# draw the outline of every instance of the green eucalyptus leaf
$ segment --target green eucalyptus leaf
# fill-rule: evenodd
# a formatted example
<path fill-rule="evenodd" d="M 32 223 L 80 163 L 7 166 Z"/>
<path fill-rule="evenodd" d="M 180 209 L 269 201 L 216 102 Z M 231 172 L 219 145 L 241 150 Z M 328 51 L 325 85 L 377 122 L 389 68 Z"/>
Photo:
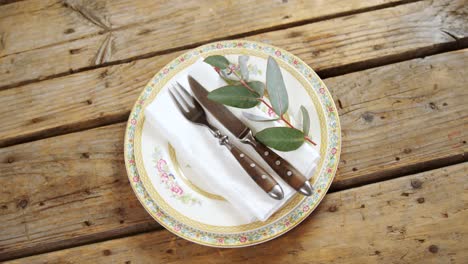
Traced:
<path fill-rule="evenodd" d="M 302 118 L 303 132 L 305 136 L 307 136 L 309 135 L 310 125 L 310 119 L 309 114 L 307 110 L 304 106 L 301 106 L 300 109 L 302 113 Z"/>
<path fill-rule="evenodd" d="M 238 61 L 240 69 L 241 77 L 242 75 L 243 80 L 248 81 L 249 77 L 249 74 L 247 62 L 249 60 L 249 56 L 242 55 L 238 57 Z"/>
<path fill-rule="evenodd" d="M 250 91 L 246 87 L 242 86 L 233 86 L 229 85 L 217 89 L 212 91 L 208 95 L 209 99 L 222 104 L 234 107 L 241 108 L 251 108 L 255 106 L 259 103 L 259 95 L 255 92 Z"/>
<path fill-rule="evenodd" d="M 247 82 L 248 86 L 257 92 L 260 97 L 263 97 L 264 93 L 265 87 L 264 83 L 259 81 L 250 81 L 252 82 Z"/>
<path fill-rule="evenodd" d="M 242 112 L 243 116 L 250 120 L 258 122 L 267 122 L 276 121 L 280 119 L 281 118 L 270 118 L 261 116 L 246 112 Z"/>
<path fill-rule="evenodd" d="M 275 149 L 281 151 L 290 151 L 298 149 L 304 142 L 304 134 L 299 130 L 293 128 L 285 127 L 273 127 L 271 128 L 267 128 L 259 132 L 255 136 L 255 138 L 267 146 Z"/>
<path fill-rule="evenodd" d="M 272 105 L 273 109 L 278 116 L 282 116 L 287 111 L 288 107 L 288 95 L 280 68 L 275 60 L 270 56 L 267 63 L 266 78 L 266 85 L 269 96 L 270 101 Z"/>
<path fill-rule="evenodd" d="M 204 62 L 209 64 L 214 67 L 218 68 L 222 70 L 227 68 L 228 67 L 230 63 L 229 62 L 224 56 L 218 55 L 214 55 L 206 58 L 205 58 Z"/>

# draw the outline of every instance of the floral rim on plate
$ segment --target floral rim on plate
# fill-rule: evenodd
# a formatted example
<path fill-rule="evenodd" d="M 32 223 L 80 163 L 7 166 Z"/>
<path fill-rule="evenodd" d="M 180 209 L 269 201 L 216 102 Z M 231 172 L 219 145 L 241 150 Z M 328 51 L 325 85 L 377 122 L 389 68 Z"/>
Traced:
<path fill-rule="evenodd" d="M 321 201 L 333 180 L 338 165 L 341 142 L 339 119 L 337 110 L 332 98 L 325 85 L 312 69 L 300 59 L 286 51 L 266 44 L 249 41 L 224 41 L 204 45 L 189 51 L 175 59 L 158 72 L 145 87 L 133 108 L 127 125 L 124 146 L 126 169 L 132 187 L 141 203 L 152 217 L 168 230 L 179 236 L 196 243 L 217 247 L 239 247 L 256 244 L 270 240 L 290 230 L 297 225 L 309 215 Z M 140 122 L 145 122 L 142 118 L 144 107 L 149 104 L 150 99 L 159 92 L 155 87 L 179 69 L 184 62 L 197 58 L 219 53 L 223 50 L 245 49 L 264 53 L 288 65 L 298 72 L 306 79 L 324 110 L 327 129 L 327 135 L 322 135 L 327 138 L 327 148 L 325 152 L 324 163 L 314 184 L 315 191 L 313 195 L 306 198 L 288 214 L 274 222 L 251 231 L 231 234 L 221 234 L 204 231 L 182 223 L 163 211 L 148 193 L 144 185 L 140 179 L 140 175 L 136 166 L 134 149 L 136 130 Z"/>

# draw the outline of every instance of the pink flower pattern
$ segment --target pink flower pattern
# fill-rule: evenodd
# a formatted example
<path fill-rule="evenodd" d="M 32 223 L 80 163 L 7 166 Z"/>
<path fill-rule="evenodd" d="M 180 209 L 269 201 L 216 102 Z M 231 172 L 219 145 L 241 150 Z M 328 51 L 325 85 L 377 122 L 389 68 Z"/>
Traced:
<path fill-rule="evenodd" d="M 225 243 L 229 244 L 234 243 L 229 239 L 233 239 L 238 241 L 241 243 L 245 243 L 249 240 L 255 241 L 257 238 L 248 238 L 240 234 L 236 237 L 231 237 L 233 238 L 228 237 L 224 238 L 222 237 L 215 238 L 214 242 L 215 241 L 221 244 L 225 244 Z M 128 141 L 132 146 L 134 141 L 133 136 L 130 132 L 134 131 L 136 122 L 130 120 L 131 126 L 129 127 L 129 131 L 130 138 L 129 136 Z M 186 227 L 182 228 L 182 226 L 176 224 L 169 218 L 170 223 L 177 232 L 184 232 L 185 228 Z M 326 108 L 329 112 L 328 116 L 331 116 L 337 112 L 328 104 Z M 134 174 L 132 178 L 135 183 L 134 186 L 141 186 L 141 183 L 136 183 L 139 182 L 139 177 Z M 319 93 L 323 95 L 322 97 L 326 99 L 328 95 L 325 94 L 325 89 L 320 87 Z M 219 44 L 215 46 L 211 46 L 207 51 L 211 50 L 215 48 L 222 49 L 223 45 Z M 161 178 L 171 179 L 170 173 L 165 171 L 165 176 L 161 176 Z M 277 50 L 273 50 L 275 56 L 282 56 L 281 51 Z M 306 205 L 301 208 L 305 212 L 310 210 L 310 206 Z M 245 44 L 248 49 L 250 44 L 249 42 L 242 44 L 236 42 L 237 46 L 242 46 Z M 198 54 L 204 53 L 203 48 L 198 50 L 194 50 L 194 53 L 200 53 Z M 159 211 L 157 214 L 157 217 L 167 217 Z M 330 152 L 334 155 L 337 153 L 337 149 L 333 148 Z M 262 51 L 262 46 L 255 44 L 255 48 Z M 170 70 L 166 69 L 163 71 L 166 75 Z M 318 189 L 316 193 L 321 193 L 323 189 Z M 144 100 L 140 100 L 139 104 L 143 105 Z M 183 62 L 186 58 L 181 57 L 180 61 Z M 309 78 L 315 77 L 308 73 Z M 284 57 L 287 59 L 289 56 L 287 53 Z M 200 233 L 196 233 L 197 239 L 200 235 Z M 297 221 L 293 219 L 291 220 L 294 224 Z M 263 236 L 269 235 L 264 231 Z M 295 64 L 300 64 L 295 61 L 292 62 Z M 329 172 L 331 168 L 327 168 L 327 172 Z M 133 116 L 138 116 L 138 112 L 136 115 L 134 114 Z M 187 56 L 186 59 L 190 58 L 190 56 Z M 337 131 L 334 128 L 333 132 Z M 291 63 L 291 60 L 288 61 Z"/>
<path fill-rule="evenodd" d="M 162 172 L 164 171 L 164 167 L 168 164 L 167 163 L 164 159 L 159 159 L 157 163 L 157 168 L 158 172 Z"/>
<path fill-rule="evenodd" d="M 166 173 L 162 173 L 160 177 L 161 177 L 161 181 L 165 183 L 166 182 L 169 180 L 168 174 Z"/>
<path fill-rule="evenodd" d="M 186 204 L 201 204 L 201 201 L 198 199 L 193 197 L 191 193 L 186 193 L 177 181 L 174 175 L 169 171 L 168 164 L 166 160 L 160 157 L 160 152 L 157 148 L 153 154 L 155 166 L 158 172 L 160 178 L 160 182 L 166 187 L 166 189 L 170 191 L 172 195 L 172 197 Z"/>
<path fill-rule="evenodd" d="M 179 186 L 178 185 L 174 185 L 171 187 L 171 191 L 176 194 L 178 195 L 182 195 L 184 193 L 183 189 Z"/>

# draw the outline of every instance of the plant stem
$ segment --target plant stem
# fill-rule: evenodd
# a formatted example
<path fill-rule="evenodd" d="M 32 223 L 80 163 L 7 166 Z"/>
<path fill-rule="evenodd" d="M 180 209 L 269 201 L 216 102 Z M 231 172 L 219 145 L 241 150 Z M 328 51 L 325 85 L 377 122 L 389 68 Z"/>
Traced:
<path fill-rule="evenodd" d="M 318 145 L 307 136 L 303 137 L 306 138 L 304 139 L 308 141 L 315 146 Z"/>
<path fill-rule="evenodd" d="M 282 121 L 291 128 L 295 128 L 294 127 L 284 116 L 285 115 L 280 115 L 282 116 L 279 116 Z M 273 110 L 272 106 L 262 99 L 259 99 L 259 101 L 266 105 L 270 110 L 274 111 L 274 108 Z M 318 145 L 307 136 L 304 136 L 304 139 L 308 141 L 314 145 L 314 146 Z"/>
<path fill-rule="evenodd" d="M 232 71 L 240 80 L 241 84 L 245 87 L 252 92 L 255 92 L 255 90 L 250 87 L 242 78 L 237 72 L 233 71 Z M 294 127 L 284 116 L 285 115 L 282 115 L 278 117 L 287 125 L 291 128 L 295 128 Z M 260 97 L 259 101 L 266 105 L 270 110 L 274 112 L 274 110 L 271 105 L 261 98 Z M 304 139 L 308 141 L 315 146 L 318 145 L 313 141 L 307 136 L 304 136 Z"/>

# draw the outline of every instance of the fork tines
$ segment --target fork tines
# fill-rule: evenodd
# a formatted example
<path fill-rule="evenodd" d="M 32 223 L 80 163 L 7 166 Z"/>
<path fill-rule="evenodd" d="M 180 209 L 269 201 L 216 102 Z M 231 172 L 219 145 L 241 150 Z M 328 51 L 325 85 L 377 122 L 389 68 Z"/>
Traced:
<path fill-rule="evenodd" d="M 172 88 L 169 91 L 171 97 L 176 104 L 180 111 L 184 112 L 188 112 L 191 108 L 195 107 L 194 100 L 192 96 L 187 92 L 179 82 L 176 82 L 176 85 L 172 84 Z"/>

